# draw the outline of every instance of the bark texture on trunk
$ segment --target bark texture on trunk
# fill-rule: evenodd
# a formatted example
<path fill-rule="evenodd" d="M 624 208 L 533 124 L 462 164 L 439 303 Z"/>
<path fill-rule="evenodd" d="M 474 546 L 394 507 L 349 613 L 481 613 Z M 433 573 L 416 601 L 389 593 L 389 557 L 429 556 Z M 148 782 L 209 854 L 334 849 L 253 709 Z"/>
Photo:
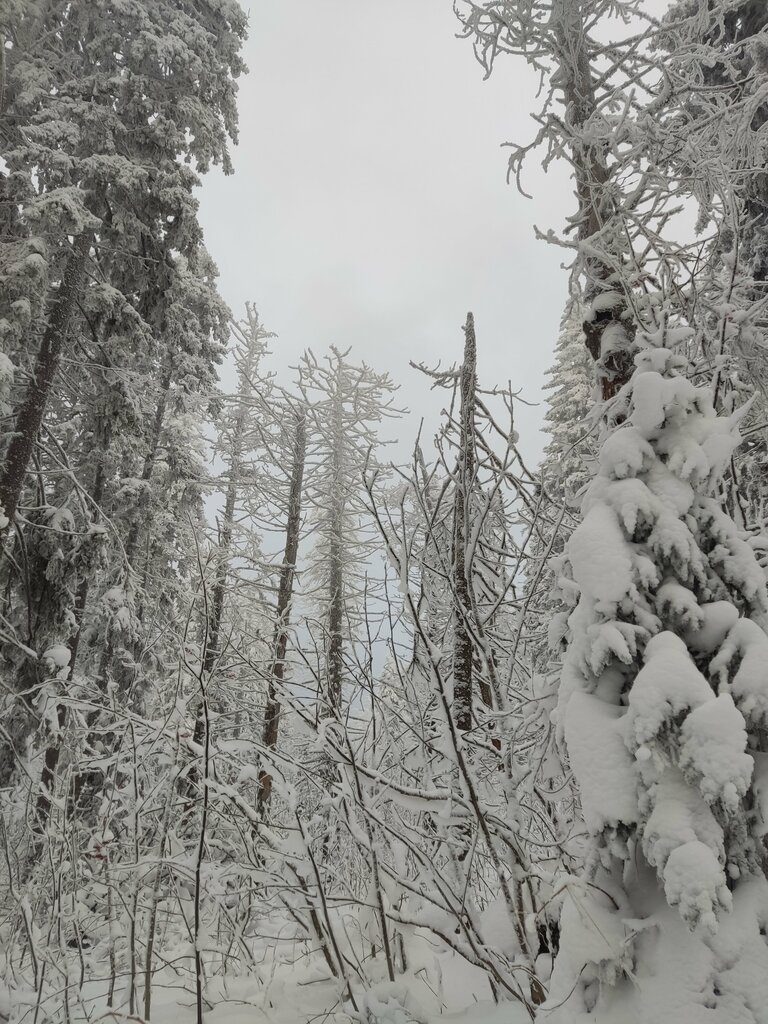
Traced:
<path fill-rule="evenodd" d="M 212 593 L 208 629 L 208 635 L 203 662 L 203 669 L 207 677 L 212 672 L 220 652 L 220 642 L 224 603 L 234 527 L 235 511 L 240 483 L 242 454 L 241 449 L 242 438 L 238 436 L 232 458 L 219 539 L 219 550 L 217 556 L 217 572 Z"/>
<path fill-rule="evenodd" d="M 36 359 L 31 381 L 15 419 L 14 432 L 8 445 L 0 480 L 0 504 L 10 524 L 14 521 L 28 467 L 31 460 L 36 438 L 42 422 L 58 371 L 67 338 L 72 316 L 83 287 L 87 257 L 90 249 L 90 235 L 80 234 L 75 240 L 56 296 L 49 308 L 47 324 Z"/>
<path fill-rule="evenodd" d="M 306 453 L 306 414 L 302 409 L 296 416 L 295 439 L 289 494 L 285 549 L 279 579 L 273 645 L 273 657 L 269 680 L 262 739 L 264 747 L 269 750 L 275 750 L 278 741 L 281 707 L 279 691 L 285 676 L 285 661 L 289 636 L 290 611 L 298 552 L 300 535 L 303 478 Z M 263 767 L 259 773 L 258 812 L 263 816 L 268 809 L 272 793 L 272 775 Z"/>
<path fill-rule="evenodd" d="M 473 314 L 469 312 L 464 329 L 465 336 L 464 355 L 460 379 L 460 429 L 458 465 L 454 497 L 453 550 L 454 626 L 453 657 L 453 709 L 456 726 L 459 731 L 466 732 L 472 729 L 473 681 L 473 645 L 468 623 L 472 607 L 468 571 L 467 552 L 471 519 L 471 498 L 475 469 L 475 412 L 477 379 L 476 374 L 476 340 Z"/>
<path fill-rule="evenodd" d="M 329 584 L 328 635 L 326 658 L 327 691 L 325 695 L 326 705 L 322 713 L 335 716 L 341 711 L 343 679 L 344 566 L 343 559 L 345 501 L 343 475 L 343 414 L 342 397 L 340 393 L 335 396 L 332 460 L 333 468 L 333 492 L 330 496 Z"/>
<path fill-rule="evenodd" d="M 597 239 L 614 213 L 609 187 L 610 178 L 604 144 L 584 137 L 584 129 L 596 111 L 594 57 L 591 53 L 580 0 L 553 0 L 552 23 L 559 52 L 559 76 L 566 106 L 566 125 L 572 133 L 570 143 L 578 203 L 578 239 L 582 242 Z M 614 239 L 616 251 L 602 257 L 598 254 L 586 256 L 583 264 L 586 280 L 584 299 L 589 311 L 583 325 L 586 345 L 596 365 L 596 374 L 601 397 L 605 401 L 614 397 L 629 379 L 634 369 L 634 343 L 635 327 L 620 278 L 622 262 L 626 259 L 625 244 Z"/>
<path fill-rule="evenodd" d="M 245 406 L 241 404 L 234 428 L 228 480 L 219 536 L 218 550 L 216 554 L 216 569 L 209 607 L 202 667 L 203 683 L 207 688 L 221 652 L 220 646 L 224 607 L 235 520 L 235 512 L 241 480 L 246 417 Z M 196 711 L 192 742 L 198 747 L 204 746 L 206 739 L 206 697 L 202 695 Z M 195 792 L 199 783 L 198 765 L 194 762 L 190 767 L 185 788 L 188 796 Z M 247 387 L 243 382 L 240 392 L 241 399 L 245 399 Z"/>

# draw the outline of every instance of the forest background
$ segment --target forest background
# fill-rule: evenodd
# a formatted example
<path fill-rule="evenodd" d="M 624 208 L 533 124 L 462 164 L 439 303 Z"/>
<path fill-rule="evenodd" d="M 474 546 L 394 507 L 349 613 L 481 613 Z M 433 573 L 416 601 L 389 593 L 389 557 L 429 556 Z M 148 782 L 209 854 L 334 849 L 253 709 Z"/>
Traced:
<path fill-rule="evenodd" d="M 668 9 L 633 0 L 489 0 L 419 8 L 300 4 L 263 9 L 251 24 L 236 0 L 5 0 L 0 6 L 0 414 L 4 424 L 0 495 L 0 1015 L 14 1024 L 94 1020 L 247 1019 L 420 1023 L 459 1013 L 460 1019 L 765 1024 L 768 1002 L 768 588 L 767 326 L 768 234 L 768 14 L 758 0 L 681 1 Z M 496 143 L 509 136 L 507 185 Z"/>

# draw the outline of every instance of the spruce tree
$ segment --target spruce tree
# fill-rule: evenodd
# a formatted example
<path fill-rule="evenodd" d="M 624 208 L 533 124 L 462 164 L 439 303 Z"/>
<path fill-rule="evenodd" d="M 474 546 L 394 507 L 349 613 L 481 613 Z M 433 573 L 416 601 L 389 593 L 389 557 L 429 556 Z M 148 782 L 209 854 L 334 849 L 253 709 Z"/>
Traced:
<path fill-rule="evenodd" d="M 13 682 L 19 699 L 6 695 L 14 740 L 0 766 L 6 780 L 36 719 L 30 704 L 41 685 L 39 655 L 54 642 L 69 647 L 69 672 L 56 671 L 57 688 L 79 667 L 84 638 L 100 631 L 106 640 L 95 660 L 105 689 L 115 638 L 122 633 L 126 679 L 134 678 L 135 628 L 127 623 L 146 612 L 146 600 L 134 601 L 138 588 L 159 576 L 148 570 L 159 543 L 165 546 L 171 579 L 184 562 L 174 539 L 184 528 L 188 509 L 201 510 L 200 471 L 190 424 L 173 438 L 169 422 L 199 415 L 198 395 L 210 386 L 221 350 L 222 303 L 215 291 L 215 269 L 203 247 L 193 189 L 212 160 L 230 168 L 227 144 L 236 134 L 235 79 L 243 67 L 239 55 L 246 21 L 237 4 L 137 5 L 43 3 L 6 5 L 0 15 L 4 62 L 2 154 L 9 170 L 3 182 L 4 210 L 14 209 L 12 260 L 5 259 L 19 291 L 4 322 L 16 371 L 6 397 L 13 421 L 0 474 L 0 498 L 7 527 L 20 512 L 3 567 L 12 620 L 26 626 L 11 642 L 19 669 Z M 23 615 L 33 597 L 24 590 L 29 568 L 44 581 L 49 517 L 67 518 L 81 539 L 65 557 L 69 577 L 57 597 L 49 586 L 34 615 Z M 187 479 L 178 495 L 187 507 L 148 536 L 149 489 L 161 440 L 172 477 Z M 41 339 L 39 348 L 14 342 L 21 324 L 30 321 Z M 97 570 L 111 559 L 112 581 L 102 576 L 103 600 L 93 608 Z M 132 496 L 140 506 L 122 534 L 122 516 L 133 508 Z M 102 520 L 114 500 L 116 532 Z M 174 599 L 160 586 L 157 594 L 170 610 Z M 108 554 L 105 538 L 119 544 Z M 26 473 L 34 454 L 35 475 Z"/>
<path fill-rule="evenodd" d="M 550 656 L 550 644 L 557 650 L 560 638 L 558 634 L 562 619 L 562 602 L 556 591 L 557 578 L 556 561 L 563 553 L 566 541 L 579 521 L 580 494 L 594 471 L 597 426 L 591 414 L 593 407 L 594 372 L 591 357 L 585 346 L 581 324 L 583 318 L 577 304 L 563 318 L 555 351 L 555 362 L 547 373 L 545 425 L 549 438 L 539 470 L 539 500 L 534 511 L 535 520 L 531 532 L 531 548 L 526 570 L 527 640 L 534 666 L 538 671 L 546 671 Z"/>
<path fill-rule="evenodd" d="M 766 749 L 764 716 L 768 691 L 759 663 L 768 654 L 766 581 L 752 550 L 720 503 L 719 488 L 738 440 L 739 415 L 716 415 L 710 390 L 690 383 L 683 347 L 689 331 L 664 325 L 641 334 L 635 372 L 624 393 L 627 418 L 612 430 L 600 448 L 598 475 L 588 488 L 583 505 L 584 518 L 566 548 L 567 582 L 573 604 L 556 717 L 579 789 L 588 837 L 584 877 L 569 883 L 561 920 L 563 939 L 549 994 L 552 1020 L 571 1022 L 620 1011 L 642 1021 L 670 1017 L 677 1021 L 761 1020 L 756 986 L 768 967 L 768 949 L 761 937 L 768 903 L 760 794 Z"/>

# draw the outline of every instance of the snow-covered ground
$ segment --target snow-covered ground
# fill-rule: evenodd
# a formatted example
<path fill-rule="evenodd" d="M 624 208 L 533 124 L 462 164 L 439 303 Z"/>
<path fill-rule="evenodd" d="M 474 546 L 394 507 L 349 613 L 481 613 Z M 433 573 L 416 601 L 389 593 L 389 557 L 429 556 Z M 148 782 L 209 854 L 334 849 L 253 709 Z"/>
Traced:
<path fill-rule="evenodd" d="M 473 967 L 422 931 L 412 936 L 407 948 L 408 968 L 393 984 L 387 980 L 375 981 L 366 988 L 352 982 L 353 1003 L 341 982 L 329 976 L 318 953 L 303 941 L 283 943 L 263 937 L 253 945 L 255 967 L 242 975 L 212 977 L 205 986 L 204 1024 L 405 1024 L 470 1024 L 522 1024 L 530 1020 L 523 1006 L 507 1002 L 496 1004 L 484 972 Z M 0 1021 L 15 1024 L 58 1024 L 63 1021 L 124 1024 L 195 1024 L 197 1017 L 192 958 L 181 957 L 170 967 L 153 975 L 151 1017 L 142 1017 L 143 993 L 139 985 L 135 999 L 136 1009 L 131 1014 L 126 990 L 116 989 L 111 1009 L 106 1003 L 106 982 L 85 982 L 81 999 L 72 991 L 67 1008 L 62 992 L 50 990 L 41 1002 L 32 988 L 0 991 Z M 371 978 L 385 974 L 383 960 L 378 965 L 368 960 L 365 973 Z"/>

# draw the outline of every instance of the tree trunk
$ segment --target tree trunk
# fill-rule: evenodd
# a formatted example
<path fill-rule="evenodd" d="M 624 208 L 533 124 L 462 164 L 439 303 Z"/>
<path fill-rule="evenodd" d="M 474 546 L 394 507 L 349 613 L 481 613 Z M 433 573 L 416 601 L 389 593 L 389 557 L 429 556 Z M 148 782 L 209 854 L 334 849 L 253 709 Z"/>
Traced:
<path fill-rule="evenodd" d="M 76 593 L 74 611 L 76 623 L 76 630 L 71 637 L 68 643 L 70 654 L 70 678 L 74 677 L 75 669 L 79 651 L 79 647 L 89 595 L 93 568 L 91 559 L 86 559 Z M 93 521 L 94 525 L 99 523 L 101 516 L 100 507 L 103 500 L 105 481 L 105 459 L 109 449 L 111 432 L 108 424 L 100 448 L 98 463 L 96 468 L 91 499 L 95 511 Z"/>
<path fill-rule="evenodd" d="M 33 375 L 15 421 L 14 432 L 7 449 L 0 481 L 0 506 L 8 520 L 5 528 L 14 521 L 26 473 L 33 453 L 36 436 L 40 428 L 58 370 L 73 312 L 83 286 L 86 262 L 91 242 L 90 234 L 80 234 L 76 239 L 66 264 L 62 280 L 55 298 L 50 305 L 47 324 L 36 360 Z"/>
<path fill-rule="evenodd" d="M 149 447 L 146 453 L 140 479 L 145 484 L 149 484 L 155 464 L 164 422 L 173 369 L 170 364 L 165 369 L 161 382 L 161 392 L 156 409 L 152 427 Z M 129 530 L 124 549 L 126 561 L 131 569 L 138 542 L 142 518 L 140 514 L 142 499 L 140 495 L 139 504 Z"/>
<path fill-rule="evenodd" d="M 216 571 L 208 614 L 202 669 L 205 686 L 210 679 L 220 653 L 220 640 L 229 564 L 234 529 L 235 511 L 240 486 L 246 416 L 244 403 L 248 392 L 248 382 L 243 378 L 240 389 L 241 405 L 234 425 L 228 482 L 216 556 Z M 206 732 L 206 696 L 202 695 L 196 712 L 192 739 L 195 747 L 201 747 L 210 739 Z M 194 762 L 190 767 L 185 786 L 186 794 L 189 798 L 194 794 L 199 783 L 198 765 Z"/>
<path fill-rule="evenodd" d="M 127 648 L 131 657 L 130 666 L 121 664 L 118 669 L 116 665 L 118 651 L 107 626 L 107 631 L 96 677 L 96 684 L 103 694 L 107 692 L 110 672 L 114 673 L 119 691 L 123 696 L 128 693 L 136 677 L 135 664 L 141 652 L 137 635 L 127 639 Z M 161 391 L 153 419 L 148 449 L 145 456 L 140 479 L 146 486 L 150 482 L 160 443 L 172 375 L 172 366 L 168 365 L 164 371 L 160 385 Z M 90 807 L 102 779 L 102 770 L 86 769 L 78 773 L 74 783 L 73 802 L 84 811 Z M 140 496 L 123 548 L 126 570 L 130 573 L 138 544 L 142 519 L 140 513 L 142 500 Z M 89 730 L 86 743 L 89 748 L 94 748 L 101 737 L 106 744 L 108 738 L 95 730 L 103 712 L 96 710 L 89 713 L 86 720 Z M 79 630 L 74 639 L 71 662 L 74 668 L 79 640 Z M 82 596 L 87 600 L 87 592 Z"/>
<path fill-rule="evenodd" d="M 584 129 L 596 110 L 595 81 L 593 66 L 580 0 L 554 0 L 552 11 L 552 23 L 559 52 L 559 74 L 566 107 L 566 122 L 571 131 L 570 146 L 575 173 L 578 204 L 578 240 L 583 241 L 596 237 L 613 214 L 608 186 L 610 176 L 601 145 L 583 139 Z M 619 251 L 612 254 L 617 264 L 616 268 L 598 255 L 590 255 L 583 261 L 586 279 L 585 300 L 589 312 L 583 324 L 586 345 L 595 363 L 598 384 L 603 401 L 613 398 L 629 379 L 634 369 L 634 325 L 629 313 L 618 266 L 627 254 Z"/>
<path fill-rule="evenodd" d="M 326 655 L 327 686 L 325 714 L 336 715 L 341 711 L 343 679 L 343 640 L 344 590 L 343 550 L 344 516 L 343 455 L 343 397 L 339 391 L 335 397 L 332 461 L 333 465 L 333 492 L 330 496 L 331 507 L 330 512 L 328 640 Z"/>
<path fill-rule="evenodd" d="M 470 521 L 471 498 L 475 468 L 475 450 L 476 343 L 473 314 L 469 312 L 464 328 L 465 338 L 464 356 L 460 380 L 460 424 L 459 455 L 454 497 L 453 550 L 454 628 L 453 653 L 453 713 L 457 729 L 463 733 L 472 729 L 473 679 L 473 646 L 468 624 L 471 608 L 470 583 L 468 576 L 467 550 Z"/>
<path fill-rule="evenodd" d="M 49 744 L 45 751 L 38 798 L 36 807 L 37 825 L 41 835 L 47 825 L 51 808 L 51 796 L 55 782 L 55 776 L 61 752 L 61 745 L 64 741 L 63 732 L 67 718 L 65 705 L 60 704 L 57 711 L 58 733 Z M 73 610 L 77 627 L 67 644 L 70 654 L 68 681 L 73 680 L 79 651 L 79 646 L 90 588 L 92 566 L 88 563 L 78 586 Z M 98 508 L 103 498 L 104 484 L 104 455 L 108 445 L 108 440 L 102 450 L 95 477 L 92 499 L 97 510 L 94 522 L 99 522 Z M 74 797 L 79 794 L 81 785 L 79 772 L 74 781 Z"/>
<path fill-rule="evenodd" d="M 329 593 L 330 599 L 328 625 L 327 670 L 328 688 L 326 713 L 333 715 L 339 713 L 341 706 L 343 675 L 343 641 L 342 637 L 343 619 L 343 586 L 342 545 L 340 537 L 334 536 L 331 541 L 329 555 L 330 568 L 329 581 Z"/>
<path fill-rule="evenodd" d="M 220 653 L 219 649 L 230 554 L 234 527 L 234 521 L 241 471 L 243 436 L 245 418 L 242 413 L 238 418 L 235 430 L 229 476 L 216 558 L 216 574 L 212 592 L 207 627 L 207 633 L 202 666 L 205 680 L 210 679 Z M 202 699 L 196 713 L 193 734 L 193 743 L 201 747 L 205 738 L 205 713 L 204 703 Z M 188 778 L 189 786 L 193 791 L 197 783 L 197 768 L 192 764 Z"/>
<path fill-rule="evenodd" d="M 45 751 L 39 792 L 36 804 L 36 827 L 41 838 L 49 819 L 61 747 L 63 740 L 61 735 L 66 723 L 66 709 L 64 703 L 59 703 L 57 710 L 58 735 L 53 743 L 49 743 Z"/>
<path fill-rule="evenodd" d="M 284 679 L 291 603 L 299 543 L 304 465 L 306 453 L 306 413 L 301 409 L 296 415 L 295 442 L 289 494 L 285 549 L 279 580 L 273 646 L 274 652 L 269 681 L 262 740 L 264 747 L 269 750 L 274 750 L 277 744 L 281 709 L 279 689 Z M 272 777 L 268 770 L 262 768 L 259 775 L 258 811 L 263 816 L 268 809 L 272 792 Z"/>

